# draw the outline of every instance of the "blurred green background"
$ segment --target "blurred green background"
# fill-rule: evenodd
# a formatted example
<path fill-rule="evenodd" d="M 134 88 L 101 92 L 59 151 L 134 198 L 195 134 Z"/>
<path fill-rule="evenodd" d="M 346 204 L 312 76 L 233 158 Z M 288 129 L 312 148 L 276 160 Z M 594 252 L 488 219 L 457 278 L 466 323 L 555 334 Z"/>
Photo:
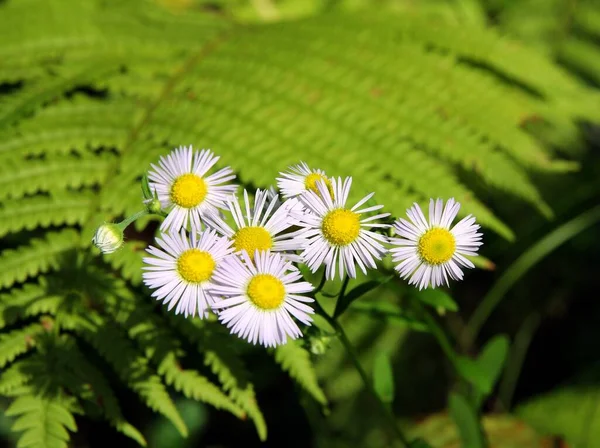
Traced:
<path fill-rule="evenodd" d="M 457 352 L 475 358 L 495 335 L 506 335 L 512 344 L 495 387 L 481 405 L 482 422 L 490 447 L 600 447 L 600 303 L 598 299 L 600 190 L 600 2 L 589 0 L 180 0 L 90 1 L 2 0 L 0 4 L 0 324 L 0 409 L 6 411 L 22 383 L 10 383 L 9 366 L 33 358 L 42 366 L 26 381 L 47 383 L 67 401 L 77 396 L 82 408 L 71 407 L 77 426 L 68 447 L 137 446 L 102 418 L 103 404 L 70 389 L 58 348 L 73 341 L 109 383 L 122 413 L 152 447 L 307 447 L 393 447 L 379 413 L 340 343 L 311 328 L 304 343 L 327 401 L 325 405 L 282 370 L 272 352 L 233 341 L 234 353 L 251 381 L 268 430 L 266 443 L 259 440 L 251 417 L 242 419 L 193 399 L 165 380 L 167 390 L 190 434 L 185 440 L 168 418 L 154 413 L 141 401 L 124 372 L 101 350 L 102 342 L 87 336 L 77 318 L 91 312 L 116 325 L 151 370 L 168 379 L 156 354 L 162 331 L 171 334 L 186 371 L 200 371 L 217 384 L 216 374 L 194 332 L 208 330 L 168 319 L 140 284 L 141 249 L 150 242 L 158 223 L 145 218 L 128 230 L 126 247 L 116 255 L 103 257 L 89 247 L 95 225 L 134 213 L 140 206 L 139 179 L 149 164 L 181 143 L 212 148 L 248 188 L 268 187 L 288 165 L 303 160 L 336 176 L 354 175 L 356 197 L 371 192 L 397 217 L 414 201 L 424 204 L 430 197 L 456 197 L 482 224 L 484 232 L 483 261 L 458 284 L 429 300 L 438 305 L 450 295 L 459 308 L 437 306 L 436 320 Z M 416 292 L 397 278 L 371 290 L 340 319 L 369 375 L 382 352 L 391 358 L 393 371 L 393 412 L 406 432 L 438 448 L 462 447 L 456 425 L 447 411 L 449 393 L 465 389 L 427 325 L 407 311 Z M 145 306 L 156 321 L 156 339 L 140 340 L 127 307 Z M 0 415 L 0 445 L 15 446 L 19 435 L 9 430 L 15 419 Z M 23 297 L 28 287 L 42 289 L 41 296 Z M 332 301 L 320 296 L 320 304 L 331 310 Z M 110 298 L 117 285 L 128 293 Z M 335 292 L 340 285 L 327 284 L 326 291 Z"/>

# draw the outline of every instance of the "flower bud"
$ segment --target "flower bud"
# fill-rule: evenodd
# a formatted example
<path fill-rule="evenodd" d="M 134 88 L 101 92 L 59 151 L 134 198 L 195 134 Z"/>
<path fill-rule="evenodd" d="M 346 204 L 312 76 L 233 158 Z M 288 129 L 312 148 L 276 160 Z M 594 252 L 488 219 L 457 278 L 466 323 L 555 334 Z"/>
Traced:
<path fill-rule="evenodd" d="M 106 223 L 100 226 L 99 226 L 92 240 L 93 244 L 104 254 L 113 253 L 121 247 L 123 243 L 123 231 L 119 225 L 112 223 Z"/>
<path fill-rule="evenodd" d="M 162 209 L 162 205 L 160 201 L 156 198 L 151 198 L 153 199 L 148 199 L 144 201 L 144 203 L 148 212 L 154 214 L 160 214 L 160 213 Z"/>

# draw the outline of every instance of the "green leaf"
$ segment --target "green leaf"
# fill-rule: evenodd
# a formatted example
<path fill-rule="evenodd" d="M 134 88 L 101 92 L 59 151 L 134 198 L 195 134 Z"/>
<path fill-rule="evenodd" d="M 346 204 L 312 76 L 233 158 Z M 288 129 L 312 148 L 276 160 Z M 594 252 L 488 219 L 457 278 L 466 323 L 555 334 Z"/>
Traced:
<path fill-rule="evenodd" d="M 454 300 L 447 294 L 443 291 L 439 289 L 426 289 L 421 291 L 415 292 L 415 294 L 419 300 L 437 309 L 441 309 L 451 311 L 453 312 L 458 311 L 458 306 Z"/>
<path fill-rule="evenodd" d="M 429 330 L 428 326 L 421 320 L 396 305 L 389 302 L 371 300 L 367 301 L 353 303 L 349 309 L 354 312 L 358 312 L 368 314 L 375 318 L 384 320 L 390 324 L 395 324 L 408 327 L 414 330 L 419 331 L 428 332 Z"/>
<path fill-rule="evenodd" d="M 451 416 L 458 428 L 462 442 L 462 448 L 485 448 L 486 445 L 484 436 L 479 423 L 478 416 L 473 408 L 467 400 L 461 395 L 452 392 L 449 397 L 449 411 Z"/>
<path fill-rule="evenodd" d="M 383 352 L 377 354 L 374 362 L 373 373 L 373 387 L 377 394 L 384 403 L 392 404 L 394 397 L 394 380 L 392 366 L 390 358 L 388 354 Z"/>
<path fill-rule="evenodd" d="M 419 439 L 421 438 L 417 439 L 416 439 L 410 442 L 409 448 L 433 448 L 432 446 L 427 443 L 424 439 Z"/>
<path fill-rule="evenodd" d="M 362 296 L 373 290 L 381 285 L 386 283 L 394 277 L 392 276 L 388 276 L 378 280 L 371 280 L 361 284 L 354 288 L 338 300 L 334 313 L 334 319 L 338 317 L 356 300 Z"/>
<path fill-rule="evenodd" d="M 478 407 L 481 401 L 491 393 L 498 379 L 507 356 L 509 348 L 509 342 L 507 336 L 497 336 L 488 342 L 477 359 L 473 359 L 462 356 L 456 356 L 454 363 L 456 368 L 460 375 L 476 387 L 479 392 L 476 396 L 475 403 Z"/>

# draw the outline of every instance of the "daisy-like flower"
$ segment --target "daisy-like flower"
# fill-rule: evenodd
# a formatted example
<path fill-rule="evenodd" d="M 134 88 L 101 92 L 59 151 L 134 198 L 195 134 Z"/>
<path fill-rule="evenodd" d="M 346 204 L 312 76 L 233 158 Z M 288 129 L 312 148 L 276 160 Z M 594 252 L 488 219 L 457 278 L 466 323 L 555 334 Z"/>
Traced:
<path fill-rule="evenodd" d="M 281 205 L 277 196 L 273 196 L 267 191 L 258 189 L 255 195 L 253 208 L 250 202 L 248 192 L 244 189 L 244 212 L 240 206 L 237 197 L 233 196 L 227 200 L 227 206 L 233 217 L 236 229 L 232 229 L 218 214 L 210 215 L 205 218 L 207 225 L 215 229 L 221 234 L 233 240 L 233 247 L 236 252 L 245 251 L 253 258 L 255 251 L 291 252 L 302 249 L 304 240 L 298 237 L 298 232 L 284 232 L 297 222 L 290 215 L 291 210 L 300 210 L 297 206 L 297 199 L 291 199 Z M 290 260 L 300 260 L 297 256 L 290 253 L 284 255 Z"/>
<path fill-rule="evenodd" d="M 174 313 L 194 316 L 198 312 L 199 317 L 204 317 L 209 307 L 215 300 L 213 289 L 213 276 L 220 263 L 225 256 L 232 253 L 231 242 L 227 238 L 219 237 L 214 230 L 207 230 L 199 234 L 192 232 L 189 238 L 183 229 L 180 233 L 166 234 L 156 238 L 159 248 L 151 246 L 146 250 L 153 256 L 143 258 L 145 264 L 143 276 L 144 283 L 154 290 L 152 296 L 168 305 L 168 311 L 176 306 Z"/>
<path fill-rule="evenodd" d="M 390 227 L 385 224 L 374 223 L 378 219 L 389 216 L 389 212 L 378 214 L 361 219 L 361 215 L 381 209 L 384 205 L 378 205 L 361 208 L 375 193 L 369 194 L 351 208 L 346 208 L 346 203 L 353 178 L 349 177 L 342 182 L 341 178 L 331 178 L 332 190 L 331 192 L 324 181 L 317 181 L 318 194 L 309 189 L 299 197 L 309 213 L 291 215 L 296 218 L 303 229 L 298 235 L 308 240 L 301 256 L 313 273 L 325 262 L 326 268 L 326 279 L 335 278 L 337 264 L 339 277 L 343 278 L 346 272 L 352 278 L 356 277 L 356 263 L 365 274 L 367 267 L 376 268 L 375 260 L 380 260 L 387 251 L 382 244 L 387 242 L 385 236 L 366 229 L 377 227 Z"/>
<path fill-rule="evenodd" d="M 289 167 L 289 172 L 279 173 L 283 177 L 277 178 L 278 189 L 280 189 L 284 198 L 290 198 L 298 196 L 307 191 L 312 191 L 318 195 L 317 181 L 324 181 L 328 189 L 333 195 L 332 185 L 330 179 L 326 176 L 324 171 L 319 169 L 311 169 L 304 161 L 297 165 Z"/>
<path fill-rule="evenodd" d="M 462 268 L 474 268 L 473 263 L 467 259 L 464 255 L 477 255 L 478 248 L 482 244 L 481 239 L 482 234 L 476 231 L 481 227 L 475 224 L 475 218 L 470 215 L 464 218 L 451 228 L 450 227 L 460 208 L 460 204 L 452 198 L 447 201 L 446 206 L 441 199 L 430 200 L 428 221 L 416 203 L 406 211 L 410 222 L 404 219 L 398 219 L 393 225 L 395 232 L 402 238 L 391 238 L 390 241 L 395 247 L 390 250 L 394 262 L 400 262 L 395 268 L 403 279 L 409 279 L 409 284 L 418 285 L 419 289 L 427 288 L 430 284 L 433 288 L 445 284 L 449 286 L 449 278 L 460 281 L 463 277 Z"/>
<path fill-rule="evenodd" d="M 254 344 L 259 343 L 268 347 L 273 347 L 287 342 L 287 338 L 295 339 L 302 336 L 302 332 L 292 317 L 306 325 L 310 325 L 314 311 L 307 303 L 314 302 L 312 298 L 301 295 L 314 289 L 310 283 L 301 280 L 302 276 L 296 267 L 277 253 L 257 251 L 252 259 L 245 251 L 240 256 L 234 255 L 225 258 L 215 273 L 214 277 L 216 282 L 214 292 L 226 298 L 213 304 L 213 308 L 217 311 L 219 319 L 235 334 Z"/>
<path fill-rule="evenodd" d="M 148 172 L 149 186 L 151 191 L 155 191 L 162 206 L 169 213 L 161 225 L 161 230 L 165 231 L 176 232 L 183 228 L 191 228 L 192 233 L 201 231 L 201 220 L 208 213 L 216 213 L 218 208 L 223 208 L 226 200 L 236 189 L 237 185 L 222 185 L 236 177 L 231 168 L 226 167 L 206 177 L 206 173 L 220 160 L 210 150 L 194 151 L 191 146 L 178 148 L 168 155 L 159 159 L 158 166 L 152 164 L 153 171 Z"/>

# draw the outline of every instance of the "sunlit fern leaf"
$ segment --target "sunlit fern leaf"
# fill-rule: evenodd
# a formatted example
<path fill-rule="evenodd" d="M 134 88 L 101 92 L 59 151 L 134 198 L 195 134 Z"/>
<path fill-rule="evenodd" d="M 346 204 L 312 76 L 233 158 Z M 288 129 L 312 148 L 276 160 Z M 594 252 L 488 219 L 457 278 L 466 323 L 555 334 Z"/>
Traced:
<path fill-rule="evenodd" d="M 109 163 L 114 162 L 114 158 L 107 154 L 100 157 L 85 156 L 85 157 L 71 155 L 50 157 L 40 160 L 30 160 L 24 161 L 12 158 L 0 167 L 0 201 L 9 198 L 15 199 L 27 195 L 39 192 L 58 191 L 68 188 L 74 188 L 85 186 L 89 186 L 100 183 L 103 179 Z"/>
<path fill-rule="evenodd" d="M 72 225 L 83 223 L 87 216 L 93 197 L 90 193 L 69 193 L 58 192 L 53 196 L 38 196 L 7 201 L 0 205 L 0 236 L 23 229 L 32 230 L 39 227 L 44 228 L 64 224 Z"/>
<path fill-rule="evenodd" d="M 31 349 L 35 346 L 35 336 L 45 330 L 42 325 L 38 323 L 34 323 L 21 328 L 4 333 L 0 337 L 0 368 L 2 368 L 8 363 L 18 356 Z"/>
<path fill-rule="evenodd" d="M 317 401 L 323 405 L 327 405 L 327 399 L 318 382 L 310 356 L 310 353 L 299 345 L 297 341 L 290 340 L 287 344 L 277 347 L 275 351 L 275 359 L 282 367 L 286 371 Z"/>
<path fill-rule="evenodd" d="M 78 233 L 72 229 L 66 229 L 58 232 L 49 232 L 41 239 L 32 239 L 29 245 L 23 246 L 16 249 L 3 251 L 0 256 L 0 287 L 7 287 L 16 282 L 21 282 L 28 277 L 60 268 L 60 259 L 78 243 Z"/>

